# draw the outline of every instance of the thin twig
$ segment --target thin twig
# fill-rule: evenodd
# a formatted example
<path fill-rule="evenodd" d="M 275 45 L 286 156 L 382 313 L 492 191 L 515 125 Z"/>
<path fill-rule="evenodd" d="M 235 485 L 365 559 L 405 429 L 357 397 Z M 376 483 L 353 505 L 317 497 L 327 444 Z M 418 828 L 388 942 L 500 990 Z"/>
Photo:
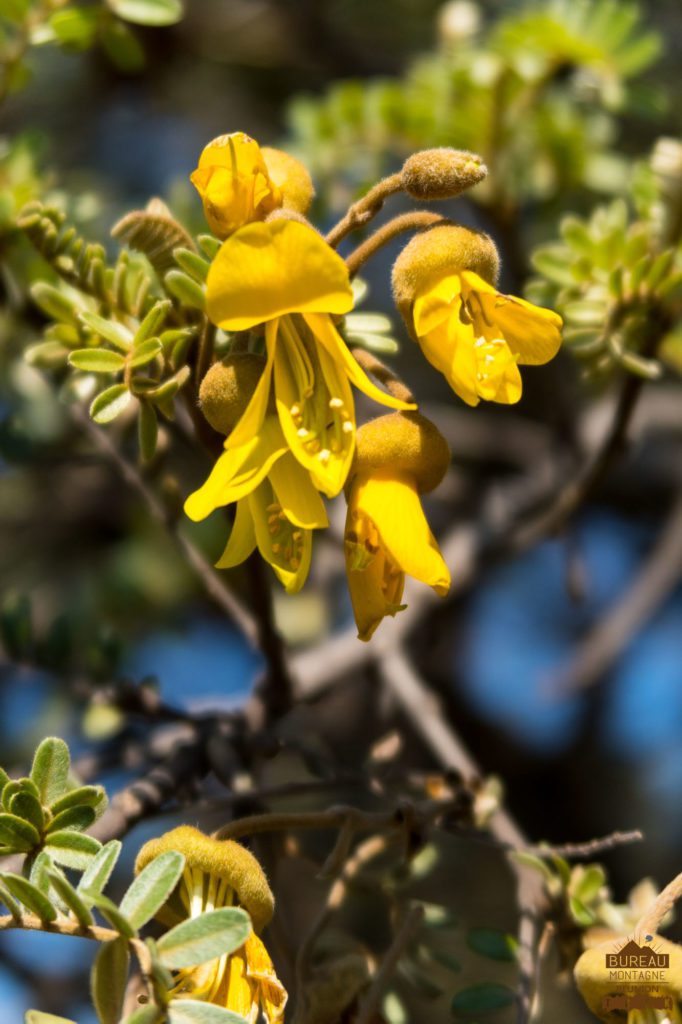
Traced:
<path fill-rule="evenodd" d="M 363 265 L 381 248 L 400 234 L 411 231 L 418 231 L 442 221 L 447 222 L 445 218 L 440 214 L 429 211 L 418 210 L 409 212 L 396 216 L 380 227 L 356 249 L 345 260 L 351 278 L 355 276 Z"/>
<path fill-rule="evenodd" d="M 405 952 L 421 925 L 424 915 L 424 908 L 417 904 L 409 912 L 394 939 L 371 983 L 370 987 L 360 1006 L 355 1024 L 371 1024 L 378 1012 L 382 997 L 387 987 L 401 957 Z"/>
<path fill-rule="evenodd" d="M 352 231 L 367 224 L 380 210 L 388 197 L 402 190 L 402 173 L 398 172 L 384 179 L 371 188 L 361 199 L 351 206 L 343 218 L 330 231 L 326 237 L 327 243 L 334 248 Z"/>

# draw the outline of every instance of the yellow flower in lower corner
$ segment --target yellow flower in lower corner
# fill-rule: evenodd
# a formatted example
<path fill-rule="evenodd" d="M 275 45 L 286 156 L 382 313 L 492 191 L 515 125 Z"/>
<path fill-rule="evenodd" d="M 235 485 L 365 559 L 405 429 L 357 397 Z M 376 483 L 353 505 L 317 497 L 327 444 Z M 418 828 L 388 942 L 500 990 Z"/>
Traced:
<path fill-rule="evenodd" d="M 265 325 L 266 364 L 251 401 L 226 442 L 227 449 L 238 448 L 254 439 L 261 429 L 272 397 L 286 442 L 294 458 L 310 475 L 314 487 L 331 498 L 340 492 L 345 482 L 354 453 L 356 426 L 352 384 L 378 402 L 395 409 L 411 409 L 415 406 L 392 397 L 372 383 L 353 357 L 334 325 L 331 315 L 343 315 L 352 309 L 353 298 L 347 269 L 343 261 L 310 226 L 295 221 L 279 220 L 251 224 L 234 233 L 223 245 L 212 263 L 207 280 L 207 310 L 211 321 L 227 331 L 246 331 Z"/>
<path fill-rule="evenodd" d="M 433 489 L 444 476 L 450 457 L 447 444 L 433 424 L 418 414 L 389 414 L 360 427 L 353 471 L 348 486 L 348 508 L 345 532 L 345 551 L 348 582 L 359 638 L 367 642 L 386 615 L 393 616 L 405 607 L 401 604 L 406 574 L 432 587 L 438 595 L 444 596 L 450 588 L 450 575 L 422 509 L 420 495 Z"/>
<path fill-rule="evenodd" d="M 232 531 L 226 547 L 216 566 L 227 569 L 240 564 L 257 548 L 289 593 L 295 593 L 303 586 L 309 571 L 312 549 L 312 530 L 328 526 L 326 509 L 308 474 L 292 456 L 276 416 L 268 414 L 255 438 L 236 448 L 226 450 L 218 459 L 206 482 L 188 498 L 185 504 L 186 514 L 195 521 L 202 520 L 217 508 L 236 502 L 236 512 Z"/>
<path fill-rule="evenodd" d="M 263 943 L 257 933 L 272 919 L 274 899 L 262 869 L 253 855 L 238 843 L 214 839 L 189 826 L 181 826 L 145 844 L 138 856 L 135 867 L 137 874 L 154 858 L 169 850 L 178 851 L 185 856 L 185 869 L 179 884 L 158 916 L 163 923 L 171 926 L 221 907 L 241 906 L 250 914 L 254 930 L 240 949 L 202 965 L 174 971 L 174 986 L 170 994 L 175 999 L 184 997 L 207 1002 L 227 1009 L 244 1017 L 252 1024 L 256 1024 L 262 1012 L 268 1024 L 278 1024 L 283 1018 L 288 994 L 277 977 L 271 960 Z"/>

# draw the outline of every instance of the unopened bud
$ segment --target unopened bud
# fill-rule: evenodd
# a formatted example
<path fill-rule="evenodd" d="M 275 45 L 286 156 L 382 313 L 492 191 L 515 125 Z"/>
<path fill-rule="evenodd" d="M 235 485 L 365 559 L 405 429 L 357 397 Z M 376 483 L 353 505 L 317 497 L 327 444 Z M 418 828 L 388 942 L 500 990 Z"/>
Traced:
<path fill-rule="evenodd" d="M 403 250 L 393 267 L 392 280 L 395 302 L 410 332 L 412 332 L 412 307 L 418 292 L 431 282 L 435 282 L 442 277 L 465 270 L 473 271 L 490 284 L 496 285 L 499 273 L 499 255 L 494 242 L 487 234 L 449 222 L 438 224 L 415 235 Z"/>
<path fill-rule="evenodd" d="M 225 360 L 214 364 L 209 370 L 200 385 L 199 398 L 203 415 L 212 427 L 221 434 L 228 435 L 239 421 L 251 398 L 261 376 L 265 365 L 264 357 L 250 353 L 235 353 L 227 356 Z"/>
<path fill-rule="evenodd" d="M 389 469 L 397 474 L 403 473 L 415 479 L 419 493 L 427 493 L 435 489 L 444 477 L 450 462 L 450 449 L 444 437 L 433 423 L 419 413 L 399 413 L 395 412 L 379 417 L 364 424 L 357 432 L 355 455 L 350 477 L 358 473 L 366 473 L 375 470 Z"/>
<path fill-rule="evenodd" d="M 261 152 L 267 168 L 270 179 L 281 190 L 283 207 L 304 214 L 308 211 L 315 194 L 313 183 L 309 173 L 305 166 L 297 159 L 284 151 L 269 147 L 264 147 Z"/>
<path fill-rule="evenodd" d="M 487 174 L 487 169 L 480 157 L 469 152 L 448 148 L 437 148 L 416 152 L 404 162 L 402 172 L 402 184 L 405 191 L 414 198 L 422 200 L 440 200 L 454 197 L 483 180 Z"/>

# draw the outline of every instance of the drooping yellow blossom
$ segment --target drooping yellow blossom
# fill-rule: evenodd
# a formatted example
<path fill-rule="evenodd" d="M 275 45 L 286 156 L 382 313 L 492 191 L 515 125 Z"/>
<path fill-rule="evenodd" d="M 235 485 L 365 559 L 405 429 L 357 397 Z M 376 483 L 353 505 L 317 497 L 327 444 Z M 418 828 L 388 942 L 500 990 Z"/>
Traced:
<path fill-rule="evenodd" d="M 682 998 L 682 947 L 658 935 L 636 935 L 632 937 L 620 936 L 586 950 L 577 961 L 574 971 L 577 986 L 589 1009 L 599 1020 L 613 1024 L 682 1024 L 680 1005 Z"/>
<path fill-rule="evenodd" d="M 271 212 L 281 207 L 287 207 L 305 213 L 313 196 L 313 187 L 308 172 L 300 162 L 284 152 L 270 148 L 261 149 L 256 141 L 244 133 L 236 132 L 217 137 L 205 147 L 200 156 L 198 166 L 190 178 L 201 196 L 207 221 L 212 231 L 220 238 L 225 238 L 244 224 L 264 219 Z"/>
<path fill-rule="evenodd" d="M 356 455 L 347 489 L 348 508 L 345 532 L 345 551 L 348 582 L 359 638 L 368 641 L 385 615 L 394 615 L 405 607 L 401 604 L 406 574 L 430 586 L 442 597 L 450 587 L 450 574 L 425 518 L 419 495 L 435 488 L 445 474 L 450 457 L 447 444 L 435 426 L 419 414 L 388 414 L 366 424 L 359 429 Z"/>
<path fill-rule="evenodd" d="M 228 569 L 241 563 L 258 547 L 260 554 L 271 566 L 288 593 L 295 593 L 303 586 L 309 571 L 312 549 L 312 529 L 328 526 L 324 505 L 308 473 L 292 456 L 276 415 L 266 416 L 257 435 L 237 448 L 226 450 L 218 459 L 205 483 L 186 500 L 185 513 L 195 521 L 202 520 L 217 508 L 237 502 L 234 524 L 226 548 L 215 567 Z"/>
<path fill-rule="evenodd" d="M 353 298 L 345 263 L 308 224 L 281 219 L 245 226 L 226 240 L 212 264 L 207 279 L 207 313 L 213 322 L 227 331 L 246 331 L 264 324 L 267 358 L 263 374 L 242 417 L 225 443 L 230 451 L 255 440 L 263 426 L 272 395 L 285 441 L 295 459 L 308 471 L 315 487 L 330 497 L 338 494 L 345 482 L 353 457 L 356 429 L 352 383 L 376 401 L 398 410 L 415 407 L 387 394 L 372 383 L 351 354 L 335 326 L 331 316 L 345 314 L 352 308 Z"/>
<path fill-rule="evenodd" d="M 137 874 L 154 858 L 167 851 L 178 851 L 185 856 L 185 869 L 178 886 L 158 916 L 165 924 L 172 926 L 182 921 L 222 907 L 241 906 L 250 914 L 254 930 L 240 949 L 197 967 L 174 971 L 174 987 L 170 995 L 176 999 L 184 997 L 208 1002 L 241 1015 L 254 1024 L 262 1012 L 268 1024 L 282 1022 L 288 994 L 278 979 L 266 949 L 258 934 L 271 918 L 274 910 L 274 899 L 262 869 L 253 855 L 238 843 L 210 838 L 191 826 L 181 826 L 144 845 L 137 858 L 135 869 Z"/>
<path fill-rule="evenodd" d="M 560 348 L 562 319 L 555 313 L 516 297 L 502 294 L 495 287 L 498 263 L 493 244 L 487 236 L 460 226 L 447 224 L 425 231 L 411 241 L 396 262 L 393 277 L 396 300 L 411 332 L 429 361 L 445 376 L 453 390 L 469 405 L 476 406 L 481 399 L 507 404 L 515 403 L 521 398 L 522 382 L 518 364 L 535 365 L 544 364 L 553 358 Z"/>

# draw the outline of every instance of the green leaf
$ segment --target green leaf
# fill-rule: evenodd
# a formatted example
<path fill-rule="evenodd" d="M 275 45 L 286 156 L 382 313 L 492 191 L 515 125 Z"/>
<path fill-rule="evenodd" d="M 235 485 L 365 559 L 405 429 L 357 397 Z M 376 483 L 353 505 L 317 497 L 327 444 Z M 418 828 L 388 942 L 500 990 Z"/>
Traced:
<path fill-rule="evenodd" d="M 48 23 L 53 31 L 58 42 L 68 48 L 75 50 L 86 50 L 92 45 L 95 36 L 99 14 L 96 8 L 75 7 L 57 11 L 51 16 Z"/>
<path fill-rule="evenodd" d="M 125 1018 L 124 1024 L 159 1024 L 164 1019 L 162 1011 L 159 1007 L 150 1004 L 137 1009 L 129 1016 Z"/>
<path fill-rule="evenodd" d="M 65 876 L 56 870 L 52 869 L 46 872 L 50 883 L 64 903 L 76 918 L 82 927 L 86 928 L 94 924 L 94 918 L 89 909 L 78 893 Z"/>
<path fill-rule="evenodd" d="M 77 311 L 74 300 L 68 297 L 62 292 L 53 286 L 43 281 L 38 281 L 31 286 L 30 293 L 33 300 L 40 309 L 48 316 L 59 322 L 77 325 Z"/>
<path fill-rule="evenodd" d="M 80 320 L 96 334 L 108 341 L 123 352 L 127 354 L 131 346 L 133 336 L 129 330 L 121 324 L 104 318 L 96 314 L 87 311 L 80 314 Z"/>
<path fill-rule="evenodd" d="M 37 915 L 43 922 L 53 922 L 57 916 L 57 911 L 48 898 L 34 885 L 22 876 L 7 872 L 2 874 L 2 880 L 12 895 L 33 913 Z"/>
<path fill-rule="evenodd" d="M 183 305 L 205 311 L 205 295 L 201 286 L 185 273 L 179 270 L 171 270 L 164 276 L 164 284 L 168 292 Z"/>
<path fill-rule="evenodd" d="M 197 237 L 197 241 L 200 247 L 211 262 L 215 257 L 220 249 L 222 244 L 220 240 L 209 234 L 202 234 Z"/>
<path fill-rule="evenodd" d="M 15 794 L 10 800 L 9 809 L 10 813 L 30 823 L 37 832 L 41 833 L 44 823 L 44 817 L 42 807 L 39 800 L 30 792 L 20 791 Z"/>
<path fill-rule="evenodd" d="M 50 807 L 52 814 L 56 816 L 63 811 L 76 806 L 83 805 L 94 808 L 98 811 L 106 807 L 107 801 L 107 797 L 106 792 L 102 786 L 82 786 L 74 789 L 53 803 Z"/>
<path fill-rule="evenodd" d="M 576 870 L 571 888 L 573 894 L 582 902 L 586 904 L 591 902 L 597 895 L 606 882 L 606 873 L 600 865 L 592 864 Z"/>
<path fill-rule="evenodd" d="M 46 340 L 30 346 L 24 351 L 24 358 L 29 365 L 45 370 L 52 370 L 60 368 L 66 363 L 69 352 L 68 348 L 59 341 L 55 340 Z"/>
<path fill-rule="evenodd" d="M 589 927 L 595 923 L 596 917 L 592 911 L 583 904 L 581 900 L 574 896 L 569 897 L 569 907 L 570 913 L 574 921 L 579 925 L 583 927 Z"/>
<path fill-rule="evenodd" d="M 409 1018 L 405 1005 L 395 991 L 389 991 L 384 997 L 382 1004 L 383 1013 L 389 1024 L 408 1024 Z"/>
<path fill-rule="evenodd" d="M 142 321 L 133 339 L 133 347 L 136 349 L 145 341 L 150 338 L 155 337 L 159 334 L 161 328 L 165 322 L 172 306 L 171 300 L 158 300 L 149 311 Z"/>
<path fill-rule="evenodd" d="M 171 1002 L 168 1007 L 169 1015 L 169 1024 L 247 1024 L 246 1019 L 240 1015 L 211 1003 L 203 1002 L 187 999 L 178 999 Z"/>
<path fill-rule="evenodd" d="M 500 930 L 480 927 L 471 929 L 466 937 L 469 948 L 483 956 L 500 961 L 509 961 L 513 962 L 516 958 L 517 941 L 514 937 Z"/>
<path fill-rule="evenodd" d="M 95 959 L 91 974 L 91 994 L 100 1024 L 118 1024 L 122 1014 L 130 957 L 127 940 L 120 938 L 102 944 Z"/>
<path fill-rule="evenodd" d="M 396 354 L 399 350 L 399 346 L 397 341 L 393 338 L 385 334 L 373 333 L 360 333 L 354 330 L 345 330 L 345 336 L 347 341 L 350 346 L 359 346 L 370 351 L 382 354 Z"/>
<path fill-rule="evenodd" d="M 78 893 L 83 896 L 88 892 L 95 895 L 100 895 L 105 887 L 115 866 L 121 851 L 122 845 L 119 840 L 111 840 L 101 848 L 84 872 L 77 888 Z"/>
<path fill-rule="evenodd" d="M 141 455 L 143 460 L 148 461 L 153 458 L 156 450 L 158 435 L 158 422 L 156 412 L 152 404 L 144 400 L 140 400 L 140 412 L 138 422 L 138 441 Z"/>
<path fill-rule="evenodd" d="M 122 913 L 119 908 L 114 902 L 104 895 L 92 893 L 84 890 L 80 894 L 85 899 L 96 906 L 109 923 L 125 938 L 133 938 L 136 934 L 136 930 Z"/>
<path fill-rule="evenodd" d="M 91 404 L 89 412 L 92 419 L 96 422 L 102 424 L 111 422 L 125 410 L 132 397 L 126 385 L 122 383 L 114 385 L 97 395 Z"/>
<path fill-rule="evenodd" d="M 140 367 L 145 365 L 152 361 L 158 354 L 162 352 L 162 344 L 158 338 L 150 338 L 134 348 L 132 356 L 130 360 L 130 366 L 134 368 Z"/>
<path fill-rule="evenodd" d="M 12 782 L 9 776 L 0 766 L 0 797 L 1 799 L 5 786 Z"/>
<path fill-rule="evenodd" d="M 6 886 L 2 883 L 1 876 L 0 878 L 0 902 L 4 903 L 13 917 L 18 921 L 22 915 L 22 911 L 21 907 L 12 896 Z"/>
<path fill-rule="evenodd" d="M 73 351 L 69 354 L 68 361 L 71 366 L 84 372 L 103 373 L 117 373 L 125 367 L 125 358 L 120 353 L 105 349 L 97 348 L 87 348 Z"/>
<path fill-rule="evenodd" d="M 515 993 L 511 989 L 504 985 L 496 983 L 482 983 L 468 987 L 455 995 L 451 1004 L 451 1009 L 456 1016 L 463 1016 L 471 1014 L 486 1014 L 504 1008 L 515 1001 Z"/>
<path fill-rule="evenodd" d="M 102 47 L 109 58 L 118 69 L 125 73 L 134 73 L 143 69 L 145 64 L 145 56 L 143 48 L 136 36 L 127 25 L 118 20 L 108 18 L 100 28 L 99 37 Z"/>
<path fill-rule="evenodd" d="M 177 23 L 183 16 L 183 5 L 181 0 L 108 0 L 109 7 L 119 17 L 126 21 L 141 25 L 158 27 L 171 25 Z"/>
<path fill-rule="evenodd" d="M 68 787 L 70 763 L 70 753 L 67 745 L 62 739 L 55 737 L 49 737 L 42 741 L 35 753 L 30 776 L 37 787 L 42 804 L 50 805 L 64 793 Z"/>
<path fill-rule="evenodd" d="M 195 252 L 183 247 L 178 247 L 173 252 L 174 258 L 180 268 L 201 285 L 205 282 L 207 277 L 210 266 L 209 262 Z"/>
<path fill-rule="evenodd" d="M 92 859 L 101 850 L 101 845 L 95 838 L 76 831 L 66 830 L 50 834 L 44 849 L 56 863 L 79 870 L 85 870 L 90 866 Z"/>
<path fill-rule="evenodd" d="M 150 862 L 133 882 L 120 903 L 120 912 L 138 929 L 148 922 L 165 903 L 180 879 L 184 868 L 185 858 L 180 852 L 167 851 Z"/>
<path fill-rule="evenodd" d="M 243 945 L 251 932 L 251 922 L 247 913 L 239 908 L 222 908 L 182 922 L 158 940 L 158 950 L 161 963 L 171 970 L 198 965 L 225 954 L 229 954 Z"/>
<path fill-rule="evenodd" d="M 93 807 L 85 805 L 81 805 L 67 808 L 56 815 L 50 823 L 47 829 L 48 838 L 52 833 L 69 830 L 83 831 L 92 825 L 96 818 L 96 812 Z"/>
<path fill-rule="evenodd" d="M 68 1019 L 51 1014 L 36 1010 L 27 1010 L 25 1017 L 25 1024 L 77 1024 L 69 1019 Z"/>

